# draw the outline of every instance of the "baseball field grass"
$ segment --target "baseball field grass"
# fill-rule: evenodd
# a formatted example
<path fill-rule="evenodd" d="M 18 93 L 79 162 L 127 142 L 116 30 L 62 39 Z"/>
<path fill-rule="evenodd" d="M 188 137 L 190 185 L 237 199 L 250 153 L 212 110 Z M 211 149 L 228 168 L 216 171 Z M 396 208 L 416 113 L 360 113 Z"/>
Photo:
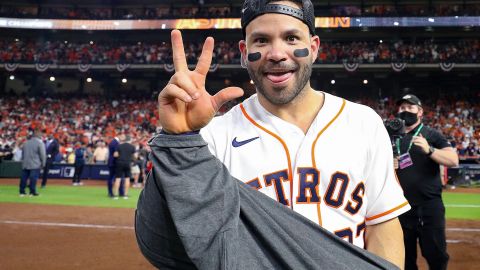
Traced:
<path fill-rule="evenodd" d="M 128 199 L 119 198 L 118 200 L 114 200 L 108 197 L 106 187 L 102 186 L 63 186 L 51 185 L 44 189 L 37 189 L 41 196 L 33 197 L 29 197 L 28 195 L 24 197 L 19 196 L 18 186 L 10 185 L 0 185 L 0 202 L 22 203 L 41 204 L 75 206 L 88 206 L 103 207 L 126 208 L 136 208 L 138 198 L 140 193 L 140 189 L 130 189 Z"/>
<path fill-rule="evenodd" d="M 37 197 L 19 197 L 18 192 L 18 186 L 14 185 L 0 185 L 0 202 L 26 203 L 39 204 L 61 205 L 80 206 L 111 207 L 122 208 L 135 208 L 137 203 L 138 197 L 140 193 L 140 189 L 130 189 L 129 195 L 129 199 L 125 199 L 113 200 L 106 195 L 106 187 L 102 186 L 76 186 L 54 185 L 49 186 L 45 189 L 38 189 L 41 195 Z M 446 219 L 480 220 L 480 197 L 478 193 L 461 193 L 443 192 L 443 199 L 446 206 Z"/>

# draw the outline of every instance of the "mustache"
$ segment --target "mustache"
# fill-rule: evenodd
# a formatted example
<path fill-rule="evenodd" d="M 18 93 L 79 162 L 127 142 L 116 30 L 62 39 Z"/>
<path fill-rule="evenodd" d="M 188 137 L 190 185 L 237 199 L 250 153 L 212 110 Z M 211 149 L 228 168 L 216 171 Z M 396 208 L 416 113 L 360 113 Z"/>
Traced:
<path fill-rule="evenodd" d="M 274 70 L 295 70 L 299 69 L 300 65 L 296 63 L 293 63 L 289 64 L 284 62 L 277 62 L 279 63 L 272 62 L 268 62 L 261 68 L 261 72 L 263 73 L 268 72 Z"/>

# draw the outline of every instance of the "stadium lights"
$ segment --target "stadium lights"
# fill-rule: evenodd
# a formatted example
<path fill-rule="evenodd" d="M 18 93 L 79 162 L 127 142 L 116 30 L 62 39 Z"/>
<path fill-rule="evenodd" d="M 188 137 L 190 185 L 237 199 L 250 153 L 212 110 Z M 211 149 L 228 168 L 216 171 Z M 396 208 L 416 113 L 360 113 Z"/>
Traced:
<path fill-rule="evenodd" d="M 48 79 L 53 82 L 55 81 L 55 77 L 53 76 L 52 76 Z"/>
<path fill-rule="evenodd" d="M 337 82 L 336 81 L 332 79 L 331 82 L 332 86 L 333 85 Z"/>
<path fill-rule="evenodd" d="M 395 21 L 393 24 L 395 25 L 393 26 L 399 26 L 399 22 Z"/>
<path fill-rule="evenodd" d="M 66 44 L 68 44 L 68 41 L 66 40 L 63 42 Z"/>
<path fill-rule="evenodd" d="M 95 43 L 92 41 L 89 42 L 91 46 L 92 45 Z"/>
<path fill-rule="evenodd" d="M 254 85 L 252 84 L 254 84 L 253 80 L 250 80 L 250 84 Z"/>
<path fill-rule="evenodd" d="M 383 43 L 383 40 L 379 40 L 379 43 Z"/>
<path fill-rule="evenodd" d="M 127 83 L 127 79 L 125 78 L 123 78 L 122 80 L 122 84 L 123 82 L 124 84 Z"/>
<path fill-rule="evenodd" d="M 89 77 L 85 80 L 89 83 L 93 82 L 92 81 L 92 78 Z"/>
<path fill-rule="evenodd" d="M 365 85 L 368 84 L 368 80 L 366 79 L 364 79 L 363 81 L 363 85 L 364 83 Z"/>
<path fill-rule="evenodd" d="M 15 42 L 19 42 L 19 39 L 17 38 L 15 38 Z"/>
<path fill-rule="evenodd" d="M 10 80 L 14 80 L 15 78 L 15 76 L 14 75 L 10 75 L 9 78 Z"/>

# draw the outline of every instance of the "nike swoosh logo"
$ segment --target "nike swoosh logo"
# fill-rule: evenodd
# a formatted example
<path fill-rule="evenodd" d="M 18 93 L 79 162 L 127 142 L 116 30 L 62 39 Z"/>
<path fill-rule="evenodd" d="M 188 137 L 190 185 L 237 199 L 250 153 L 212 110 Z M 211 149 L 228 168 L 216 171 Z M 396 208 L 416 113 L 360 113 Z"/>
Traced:
<path fill-rule="evenodd" d="M 232 146 L 236 148 L 237 147 L 239 147 L 249 143 L 259 138 L 260 137 L 256 137 L 242 141 L 237 141 L 237 140 L 236 136 L 232 142 Z"/>

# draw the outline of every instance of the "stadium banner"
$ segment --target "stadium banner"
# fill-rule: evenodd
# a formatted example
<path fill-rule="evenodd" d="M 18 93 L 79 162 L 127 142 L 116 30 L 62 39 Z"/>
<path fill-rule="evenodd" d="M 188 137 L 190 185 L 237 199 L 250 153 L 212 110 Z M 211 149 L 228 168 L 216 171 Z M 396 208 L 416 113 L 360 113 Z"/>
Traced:
<path fill-rule="evenodd" d="M 153 20 L 78 20 L 56 19 L 32 19 L 10 18 L 0 17 L 0 28 L 44 29 L 57 30 L 146 30 L 169 29 L 241 29 L 241 23 L 239 18 L 221 18 L 199 19 L 175 19 Z M 319 17 L 315 18 L 315 28 L 342 28 L 365 27 L 473 27 L 480 26 L 480 16 L 448 16 L 444 17 Z"/>
<path fill-rule="evenodd" d="M 81 175 L 81 179 L 107 180 L 109 176 L 109 169 L 107 165 L 86 164 L 83 170 Z M 69 179 L 73 178 L 75 172 L 75 168 L 73 164 L 54 163 L 52 167 L 49 170 L 48 174 L 48 178 L 61 179 Z"/>

